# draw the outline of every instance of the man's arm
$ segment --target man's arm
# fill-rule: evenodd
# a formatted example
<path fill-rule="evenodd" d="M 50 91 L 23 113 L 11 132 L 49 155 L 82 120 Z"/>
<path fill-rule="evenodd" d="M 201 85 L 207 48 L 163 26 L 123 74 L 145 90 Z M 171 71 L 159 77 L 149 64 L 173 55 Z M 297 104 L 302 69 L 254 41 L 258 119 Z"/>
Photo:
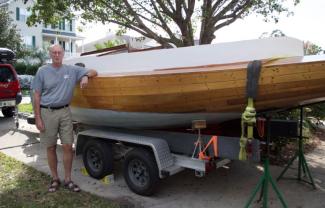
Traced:
<path fill-rule="evenodd" d="M 94 77 L 98 75 L 97 71 L 93 69 L 92 69 L 88 70 L 88 71 L 86 75 L 89 77 Z"/>
<path fill-rule="evenodd" d="M 82 77 L 80 83 L 80 88 L 83 88 L 87 86 L 88 82 L 88 78 L 97 76 L 97 71 L 92 69 L 91 69 L 89 70 L 88 70 L 86 74 L 84 74 L 86 75 Z"/>
<path fill-rule="evenodd" d="M 39 91 L 35 90 L 34 89 L 34 94 L 33 98 L 34 104 L 34 108 L 35 120 L 36 126 L 38 130 L 43 131 L 45 130 L 45 127 L 43 122 L 41 118 L 40 107 L 41 93 Z"/>

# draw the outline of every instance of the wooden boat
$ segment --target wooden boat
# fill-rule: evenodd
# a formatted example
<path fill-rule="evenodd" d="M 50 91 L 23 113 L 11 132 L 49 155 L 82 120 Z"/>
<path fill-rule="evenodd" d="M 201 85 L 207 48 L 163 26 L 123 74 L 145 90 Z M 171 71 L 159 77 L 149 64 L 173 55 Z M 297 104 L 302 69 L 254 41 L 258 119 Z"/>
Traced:
<path fill-rule="evenodd" d="M 255 103 L 257 111 L 292 107 L 325 99 L 325 56 L 303 56 L 302 42 L 288 38 L 279 39 L 266 39 L 233 43 L 175 49 L 165 49 L 153 51 L 105 56 L 94 55 L 65 61 L 70 64 L 81 62 L 85 63 L 86 67 L 98 69 L 99 76 L 90 80 L 89 86 L 85 89 L 76 88 L 72 105 L 73 118 L 78 121 L 89 124 L 131 128 L 152 128 L 190 127 L 192 120 L 201 119 L 207 120 L 207 124 L 225 121 L 230 119 L 239 118 L 247 104 L 246 91 L 247 63 L 258 58 L 263 63 L 259 80 L 258 94 Z M 124 65 L 121 69 L 111 67 L 113 60 L 120 60 Z M 230 48 L 235 48 L 235 55 L 226 51 Z M 126 63 L 130 65 L 129 68 L 125 67 Z M 196 57 L 192 53 L 199 53 Z M 173 57 L 172 61 L 167 58 Z"/>

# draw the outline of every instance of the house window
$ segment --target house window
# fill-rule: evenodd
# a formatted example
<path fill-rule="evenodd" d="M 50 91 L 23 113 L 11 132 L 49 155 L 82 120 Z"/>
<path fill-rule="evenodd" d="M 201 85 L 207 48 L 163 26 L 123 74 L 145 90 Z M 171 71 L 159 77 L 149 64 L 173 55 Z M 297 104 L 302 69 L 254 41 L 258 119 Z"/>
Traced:
<path fill-rule="evenodd" d="M 72 25 L 72 21 L 71 19 L 69 23 L 71 24 L 69 24 L 70 26 L 70 31 L 73 31 Z"/>
<path fill-rule="evenodd" d="M 63 18 L 62 23 L 62 30 L 65 30 L 65 20 Z"/>
<path fill-rule="evenodd" d="M 59 23 L 59 29 L 61 30 L 65 30 L 65 20 L 63 19 L 64 20 L 60 20 Z"/>
<path fill-rule="evenodd" d="M 32 36 L 32 47 L 35 48 L 36 48 L 36 37 L 34 36 Z"/>
<path fill-rule="evenodd" d="M 27 18 L 29 17 L 31 13 L 25 9 L 17 7 L 16 8 L 16 19 L 17 21 L 26 22 Z"/>
<path fill-rule="evenodd" d="M 19 21 L 20 17 L 20 10 L 17 6 L 16 8 L 16 20 Z"/>
<path fill-rule="evenodd" d="M 71 21 L 67 20 L 65 22 L 65 29 L 66 31 L 70 31 L 70 22 Z"/>
<path fill-rule="evenodd" d="M 73 43 L 71 41 L 70 47 L 70 51 L 73 52 Z"/>

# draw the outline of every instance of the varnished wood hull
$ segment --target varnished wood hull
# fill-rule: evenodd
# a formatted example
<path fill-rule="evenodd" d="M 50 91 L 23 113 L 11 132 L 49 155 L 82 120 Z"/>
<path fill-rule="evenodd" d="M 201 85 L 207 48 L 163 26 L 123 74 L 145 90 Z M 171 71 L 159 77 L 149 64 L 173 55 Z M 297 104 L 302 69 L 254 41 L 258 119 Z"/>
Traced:
<path fill-rule="evenodd" d="M 103 56 L 91 55 L 66 61 L 67 64 L 74 64 L 78 62 L 83 62 L 87 68 L 93 68 L 99 71 L 99 76 L 91 79 L 87 88 L 83 89 L 76 87 L 72 104 L 72 114 L 75 120 L 89 124 L 131 128 L 151 128 L 190 127 L 193 119 L 205 119 L 210 124 L 240 117 L 247 103 L 246 90 L 247 64 L 253 60 L 262 60 L 263 63 L 260 76 L 258 94 L 254 104 L 258 111 L 273 109 L 293 107 L 308 102 L 319 101 L 325 99 L 325 56 L 319 56 L 303 57 L 303 42 L 290 38 L 270 38 L 212 45 L 208 45 L 134 53 Z M 276 57 L 291 57 L 289 58 L 274 58 Z"/>
<path fill-rule="evenodd" d="M 240 116 L 247 103 L 246 94 L 246 71 L 247 63 L 239 63 L 237 64 L 215 65 L 144 72 L 131 74 L 103 75 L 90 80 L 89 86 L 85 89 L 76 88 L 72 105 L 74 109 L 74 115 L 81 121 L 80 114 L 84 109 L 88 109 L 88 114 L 97 115 L 91 119 L 100 118 L 98 122 L 112 126 L 114 122 L 103 121 L 102 115 L 114 118 L 119 125 L 123 125 L 123 118 L 138 122 L 146 120 L 146 124 L 140 125 L 141 127 L 156 128 L 159 119 L 170 116 L 170 126 L 177 126 L 177 119 L 180 125 L 189 122 L 189 118 L 193 120 L 205 118 L 213 122 L 218 122 Z M 255 101 L 255 107 L 259 111 L 297 106 L 304 103 L 318 101 L 325 99 L 325 56 L 311 56 L 309 57 L 295 57 L 264 61 L 259 81 L 258 97 Z M 114 112 L 123 112 L 119 118 L 113 116 Z M 162 126 L 166 126 L 168 122 L 161 120 Z M 132 120 L 133 115 L 140 120 Z M 91 109 L 97 109 L 91 113 Z"/>

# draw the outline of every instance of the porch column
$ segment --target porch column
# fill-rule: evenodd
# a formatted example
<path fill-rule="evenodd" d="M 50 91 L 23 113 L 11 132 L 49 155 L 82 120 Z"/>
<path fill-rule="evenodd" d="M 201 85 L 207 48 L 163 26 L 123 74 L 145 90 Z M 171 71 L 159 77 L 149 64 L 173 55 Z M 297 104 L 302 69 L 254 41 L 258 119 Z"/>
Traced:
<path fill-rule="evenodd" d="M 71 45 L 72 42 L 71 37 L 69 37 L 69 45 L 70 53 L 70 57 L 72 57 L 72 46 L 71 48 L 72 44 Z"/>
<path fill-rule="evenodd" d="M 82 39 L 82 53 L 84 53 L 84 39 Z"/>

